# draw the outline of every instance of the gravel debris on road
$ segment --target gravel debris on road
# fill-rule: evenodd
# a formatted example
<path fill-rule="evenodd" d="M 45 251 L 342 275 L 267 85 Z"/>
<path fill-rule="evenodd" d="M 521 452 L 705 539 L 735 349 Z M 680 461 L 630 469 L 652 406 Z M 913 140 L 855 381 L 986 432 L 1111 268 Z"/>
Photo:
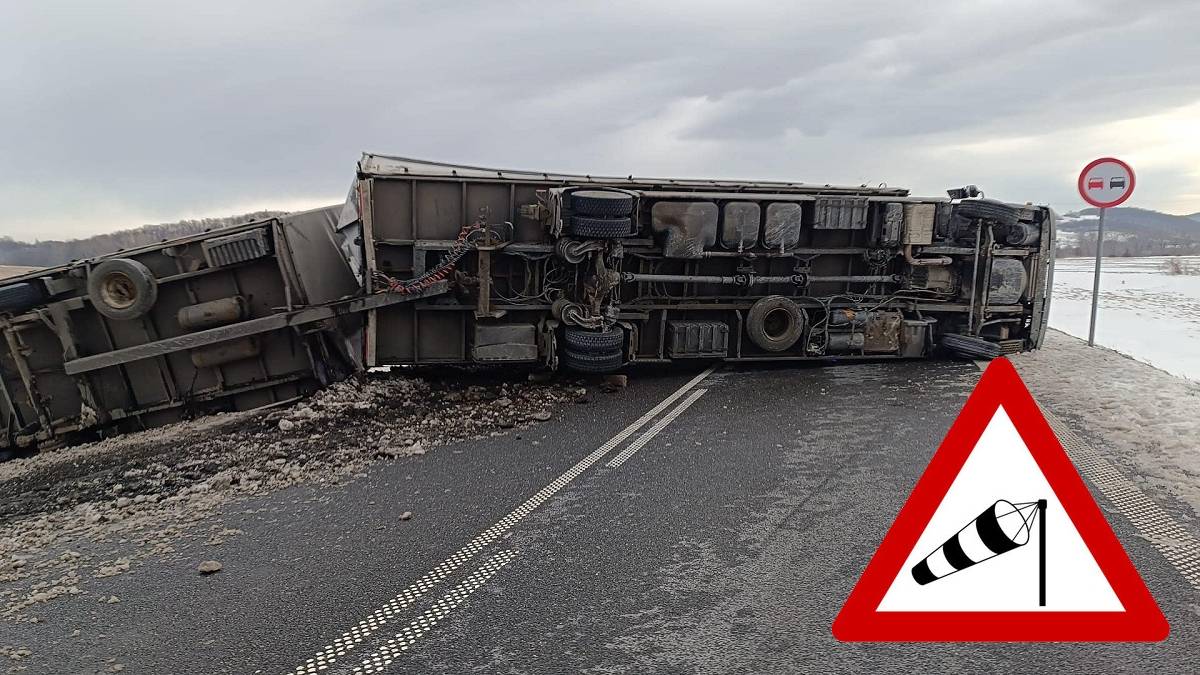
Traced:
<path fill-rule="evenodd" d="M 343 484 L 366 476 L 372 463 L 419 456 L 449 442 L 500 434 L 551 419 L 555 411 L 587 395 L 586 388 L 564 380 L 529 381 L 520 373 L 443 371 L 411 375 L 390 372 L 337 383 L 291 405 L 255 411 L 210 416 L 0 463 L 0 620 L 39 622 L 43 607 L 59 598 L 87 593 L 87 581 L 126 573 L 148 558 L 179 555 L 193 543 L 216 547 L 244 533 L 219 523 L 220 510 L 230 503 L 296 485 Z"/>

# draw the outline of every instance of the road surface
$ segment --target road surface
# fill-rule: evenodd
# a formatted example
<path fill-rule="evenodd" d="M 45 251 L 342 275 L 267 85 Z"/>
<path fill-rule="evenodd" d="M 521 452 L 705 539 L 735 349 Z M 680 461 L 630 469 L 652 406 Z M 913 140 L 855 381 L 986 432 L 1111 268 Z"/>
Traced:
<path fill-rule="evenodd" d="M 203 578 L 185 561 L 148 563 L 131 573 L 94 581 L 90 597 L 66 601 L 46 623 L 7 626 L 4 641 L 31 646 L 26 672 L 93 672 L 120 665 L 125 673 L 595 673 L 990 672 L 1191 672 L 1197 659 L 1196 591 L 1108 502 L 1098 501 L 1172 624 L 1171 638 L 1160 644 L 1041 645 L 843 644 L 832 638 L 829 625 L 980 374 L 971 362 L 909 362 L 797 368 L 742 369 L 638 375 L 623 393 L 599 395 L 530 430 L 440 448 L 430 454 L 383 463 L 347 487 L 295 488 L 240 505 L 225 520 L 246 534 L 217 552 L 225 569 Z M 96 603 L 94 595 L 119 595 L 119 604 Z"/>

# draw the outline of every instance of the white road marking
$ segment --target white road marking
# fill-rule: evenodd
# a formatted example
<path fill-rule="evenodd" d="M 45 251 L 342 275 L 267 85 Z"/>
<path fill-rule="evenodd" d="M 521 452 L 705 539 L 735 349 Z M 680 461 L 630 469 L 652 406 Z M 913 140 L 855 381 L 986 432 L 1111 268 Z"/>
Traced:
<path fill-rule="evenodd" d="M 1173 519 L 1163 508 L 1153 501 L 1134 483 L 1122 474 L 1106 459 L 1102 457 L 1060 419 L 1048 411 L 1042 410 L 1072 461 L 1084 476 L 1110 501 L 1186 580 L 1195 590 L 1200 590 L 1200 542 Z"/>
<path fill-rule="evenodd" d="M 667 426 L 671 423 L 693 403 L 707 392 L 707 389 L 699 389 L 690 395 L 669 413 L 659 420 L 626 448 L 607 463 L 606 467 L 615 468 L 620 466 L 634 454 L 643 447 Z"/>
<path fill-rule="evenodd" d="M 357 647 L 394 617 L 455 571 L 519 522 L 531 512 L 555 494 L 707 377 L 716 369 L 715 364 L 693 378 L 606 442 L 523 503 L 498 522 L 482 532 L 455 553 L 322 649 L 316 656 L 297 666 L 293 672 L 297 675 L 313 675 L 326 670 L 340 658 Z"/>
<path fill-rule="evenodd" d="M 353 669 L 352 674 L 365 674 L 380 673 L 402 653 L 408 650 L 423 634 L 427 632 L 517 555 L 517 551 L 508 550 L 497 554 L 462 582 L 440 598 L 432 607 L 410 623 L 392 638 Z"/>
<path fill-rule="evenodd" d="M 1185 579 L 1195 590 L 1200 590 L 1200 541 L 1173 519 L 1164 509 L 1151 499 L 1132 481 L 1121 473 L 1084 440 L 1060 418 L 1039 404 L 1043 414 L 1073 463 L 1084 477 L 1097 488 L 1104 496 L 1164 557 Z M 980 370 L 986 369 L 988 361 L 975 361 Z"/>

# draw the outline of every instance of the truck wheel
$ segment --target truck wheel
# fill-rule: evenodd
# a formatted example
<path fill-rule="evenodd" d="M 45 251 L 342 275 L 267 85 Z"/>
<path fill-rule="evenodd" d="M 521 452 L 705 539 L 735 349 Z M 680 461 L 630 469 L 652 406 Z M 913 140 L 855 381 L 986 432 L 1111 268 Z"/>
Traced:
<path fill-rule="evenodd" d="M 976 359 L 989 360 L 1000 357 L 1002 354 L 1000 346 L 984 339 L 974 336 L 955 334 L 947 334 L 942 336 L 941 345 L 957 355 L 969 359 Z"/>
<path fill-rule="evenodd" d="M 769 352 L 779 352 L 790 348 L 800 339 L 806 327 L 807 321 L 805 313 L 795 302 L 783 296 L 775 295 L 762 298 L 753 304 L 748 313 L 746 325 L 747 332 L 752 342 L 762 349 Z"/>
<path fill-rule="evenodd" d="M 959 202 L 956 207 L 956 214 L 969 218 L 989 220 L 997 222 L 1005 226 L 1011 226 L 1017 223 L 1019 219 L 1019 210 L 1002 202 L 990 199 L 967 199 Z"/>
<path fill-rule="evenodd" d="M 564 339 L 566 348 L 577 353 L 596 354 L 611 354 L 615 352 L 619 353 L 624 343 L 624 331 L 619 328 L 613 328 L 601 331 L 591 330 L 568 326 L 564 330 Z"/>
<path fill-rule="evenodd" d="M 630 217 L 606 218 L 596 218 L 576 215 L 571 218 L 571 230 L 573 234 L 583 237 L 592 238 L 601 238 L 605 239 L 625 237 L 631 235 L 631 221 Z"/>
<path fill-rule="evenodd" d="M 40 283 L 30 282 L 21 282 L 0 287 L 0 312 L 11 313 L 19 313 L 38 305 L 46 299 L 46 295 Z"/>
<path fill-rule="evenodd" d="M 93 267 L 88 277 L 87 286 L 88 295 L 97 311 L 108 318 L 119 320 L 131 320 L 141 317 L 153 307 L 157 298 L 157 282 L 151 271 L 143 264 L 131 259 L 116 258 L 106 260 Z"/>
<path fill-rule="evenodd" d="M 562 363 L 568 368 L 577 372 L 588 373 L 606 373 L 619 369 L 624 363 L 623 354 L 619 351 L 599 354 L 583 353 L 568 349 L 563 352 Z"/>
<path fill-rule="evenodd" d="M 627 216 L 633 211 L 633 197 L 623 193 L 606 190 L 580 190 L 570 194 L 570 209 L 580 215 L 602 217 L 616 217 Z"/>

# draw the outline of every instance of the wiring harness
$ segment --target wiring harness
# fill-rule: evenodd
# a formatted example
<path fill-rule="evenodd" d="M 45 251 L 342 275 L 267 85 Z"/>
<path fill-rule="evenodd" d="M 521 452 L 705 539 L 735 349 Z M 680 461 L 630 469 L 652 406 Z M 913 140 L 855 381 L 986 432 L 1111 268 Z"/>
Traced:
<path fill-rule="evenodd" d="M 424 291 L 436 283 L 447 279 L 454 271 L 457 265 L 475 246 L 478 236 L 484 232 L 486 224 L 482 218 L 472 223 L 464 226 L 453 244 L 446 252 L 445 257 L 435 267 L 412 279 L 400 280 L 376 271 L 373 276 L 379 293 L 387 293 L 410 294 Z"/>

